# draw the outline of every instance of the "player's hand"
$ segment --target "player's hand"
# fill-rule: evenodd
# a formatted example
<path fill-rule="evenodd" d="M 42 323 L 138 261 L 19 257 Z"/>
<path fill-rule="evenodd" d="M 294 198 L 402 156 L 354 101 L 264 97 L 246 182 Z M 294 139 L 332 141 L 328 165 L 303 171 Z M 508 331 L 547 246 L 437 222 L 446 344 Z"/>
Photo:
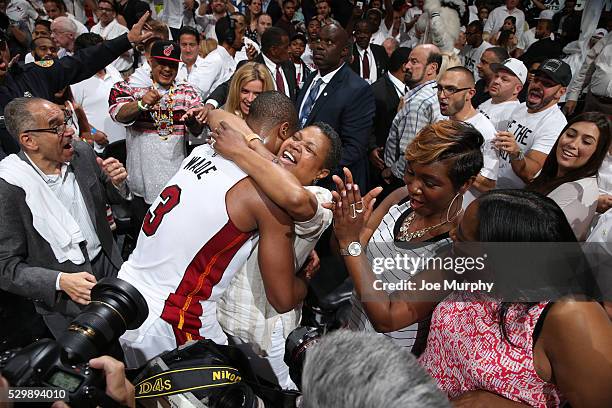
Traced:
<path fill-rule="evenodd" d="M 572 115 L 574 113 L 577 103 L 577 101 L 571 100 L 567 100 L 563 108 L 563 111 L 566 116 Z"/>
<path fill-rule="evenodd" d="M 120 161 L 116 159 L 111 157 L 104 160 L 98 157 L 96 160 L 99 166 L 102 170 L 110 179 L 113 184 L 117 187 L 121 185 L 127 178 L 128 174 L 124 166 Z"/>
<path fill-rule="evenodd" d="M 133 44 L 141 43 L 152 37 L 153 33 L 149 31 L 143 33 L 143 28 L 150 15 L 150 11 L 147 11 L 132 28 L 127 34 L 128 41 Z"/>
<path fill-rule="evenodd" d="M 214 105 L 208 103 L 200 107 L 190 109 L 181 119 L 183 121 L 187 120 L 189 116 L 193 116 L 201 125 L 207 123 L 208 115 L 209 112 L 215 109 Z"/>
<path fill-rule="evenodd" d="M 151 88 L 142 98 L 142 103 L 149 106 L 151 109 L 162 97 L 162 96 L 155 88 Z"/>
<path fill-rule="evenodd" d="M 91 297 L 91 290 L 96 283 L 96 277 L 87 272 L 69 273 L 64 273 L 61 274 L 59 282 L 60 289 L 69 295 L 69 296 L 74 302 L 85 305 L 89 304 Z"/>
<path fill-rule="evenodd" d="M 250 149 L 243 134 L 235 129 L 225 122 L 221 121 L 219 126 L 211 133 L 211 137 L 209 142 L 216 152 L 222 156 L 232 161 L 239 153 L 244 152 Z"/>

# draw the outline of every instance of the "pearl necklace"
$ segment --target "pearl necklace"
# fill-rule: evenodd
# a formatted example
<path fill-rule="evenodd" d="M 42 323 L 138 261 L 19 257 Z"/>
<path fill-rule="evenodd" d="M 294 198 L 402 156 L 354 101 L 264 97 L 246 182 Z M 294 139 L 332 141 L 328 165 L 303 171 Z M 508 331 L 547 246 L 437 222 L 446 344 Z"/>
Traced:
<path fill-rule="evenodd" d="M 399 241 L 409 242 L 413 239 L 423 237 L 426 233 L 439 227 L 449 222 L 450 221 L 444 221 L 440 223 L 433 226 L 427 227 L 413 232 L 409 232 L 410 225 L 411 225 L 416 215 L 417 214 L 413 211 L 404 221 L 401 226 L 399 232 L 397 239 Z"/>

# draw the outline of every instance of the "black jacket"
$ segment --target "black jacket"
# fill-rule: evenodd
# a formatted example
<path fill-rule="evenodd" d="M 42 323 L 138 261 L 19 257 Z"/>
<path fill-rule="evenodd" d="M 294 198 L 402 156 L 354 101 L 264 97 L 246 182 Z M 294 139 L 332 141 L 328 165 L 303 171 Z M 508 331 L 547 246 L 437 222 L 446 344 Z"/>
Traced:
<path fill-rule="evenodd" d="M 388 68 L 389 59 L 384 47 L 374 44 L 370 44 L 370 47 L 374 56 L 375 62 L 370 61 L 370 69 L 372 69 L 375 63 L 377 74 L 377 79 L 382 77 Z M 357 75 L 360 75 L 360 70 L 361 58 L 360 58 L 357 46 L 355 45 L 353 48 L 353 60 L 350 66 Z"/>
<path fill-rule="evenodd" d="M 296 72 L 293 64 L 290 60 L 280 65 L 285 76 L 289 89 L 289 96 L 292 101 L 296 101 L 297 93 Z M 226 103 L 229 91 L 229 86 L 233 77 L 233 76 L 225 82 L 220 85 L 209 95 L 207 99 L 211 99 L 216 101 L 221 106 Z M 265 65 L 262 52 L 254 60 L 254 61 Z M 271 73 L 274 82 L 275 77 L 275 73 Z"/>
<path fill-rule="evenodd" d="M 371 85 L 372 91 L 374 95 L 376 108 L 374 120 L 373 134 L 375 142 L 370 146 L 371 148 L 378 147 L 385 147 L 386 141 L 394 118 L 395 118 L 400 99 L 394 85 L 386 74 Z"/>
<path fill-rule="evenodd" d="M 3 119 L 3 112 L 6 105 L 15 98 L 22 97 L 39 97 L 48 100 L 52 100 L 55 93 L 69 85 L 80 82 L 93 76 L 97 72 L 111 63 L 119 56 L 130 49 L 131 45 L 125 34 L 112 40 L 104 42 L 95 46 L 85 48 L 75 53 L 75 55 L 53 60 L 16 66 L 7 73 L 3 83 L 0 87 L 0 113 Z M 7 133 L 3 121 L 0 127 L 0 159 L 2 159 L 2 150 L 6 155 L 20 151 L 16 140 Z"/>

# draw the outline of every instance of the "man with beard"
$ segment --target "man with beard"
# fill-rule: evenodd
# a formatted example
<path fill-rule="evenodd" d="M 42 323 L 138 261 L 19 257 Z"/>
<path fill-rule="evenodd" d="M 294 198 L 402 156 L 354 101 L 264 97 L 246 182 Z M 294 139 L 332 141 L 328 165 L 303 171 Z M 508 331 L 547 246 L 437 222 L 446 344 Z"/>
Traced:
<path fill-rule="evenodd" d="M 556 40 L 552 34 L 552 20 L 539 19 L 535 31 L 535 37 L 537 41 L 533 43 L 525 53 L 520 57 L 527 67 L 530 63 L 539 58 L 561 58 L 563 46 L 560 41 Z"/>
<path fill-rule="evenodd" d="M 52 60 L 57 58 L 58 48 L 52 39 L 48 37 L 38 37 L 32 41 L 32 52 L 34 61 Z"/>
<path fill-rule="evenodd" d="M 477 20 L 470 23 L 467 27 L 465 36 L 467 45 L 463 49 L 460 54 L 464 62 L 464 66 L 473 72 L 473 74 L 476 82 L 481 78 L 477 69 L 476 66 L 481 60 L 482 55 L 485 51 L 494 46 L 482 39 L 483 33 L 483 24 Z"/>
<path fill-rule="evenodd" d="M 489 93 L 492 98 L 484 102 L 478 108 L 493 124 L 499 130 L 505 130 L 512 111 L 520 104 L 518 97 L 522 90 L 527 79 L 528 71 L 524 64 L 520 61 L 510 57 L 501 64 L 492 64 L 491 69 L 494 74 L 494 78 L 489 87 Z"/>
<path fill-rule="evenodd" d="M 499 164 L 499 152 L 494 149 L 492 141 L 495 137 L 496 129 L 487 117 L 472 106 L 471 99 L 475 93 L 475 84 L 473 76 L 470 70 L 464 67 L 456 66 L 448 69 L 439 80 L 437 86 L 437 93 L 441 114 L 451 119 L 468 123 L 478 129 L 484 138 L 484 142 L 481 148 L 484 164 L 471 187 L 464 195 L 462 205 L 464 209 L 479 195 L 495 187 Z"/>
<path fill-rule="evenodd" d="M 500 63 L 509 58 L 508 51 L 502 47 L 491 47 L 483 52 L 479 63 L 476 65 L 480 78 L 475 84 L 476 93 L 472 100 L 472 104 L 476 109 L 482 103 L 490 98 L 489 87 L 494 76 L 493 72 L 490 67 L 491 64 Z"/>
<path fill-rule="evenodd" d="M 403 178 L 406 163 L 404 152 L 407 146 L 422 128 L 437 121 L 440 117 L 440 109 L 436 92 L 436 79 L 442 62 L 442 58 L 439 50 L 434 44 L 417 45 L 411 52 L 406 67 L 405 83 L 410 89 L 404 97 L 405 104 L 395 117 L 391 126 L 390 132 L 385 145 L 384 158 L 386 168 L 382 171 L 382 176 L 385 182 L 383 194 L 388 191 L 392 191 L 405 184 Z"/>
<path fill-rule="evenodd" d="M 567 122 L 565 117 L 557 105 L 560 98 L 564 95 L 572 78 L 570 66 L 558 59 L 548 59 L 543 62 L 529 85 L 526 103 L 520 105 L 511 113 L 507 131 L 498 132 L 495 141 L 495 145 L 500 151 L 500 167 L 497 188 L 523 188 L 526 183 L 532 180 L 541 169 L 548 154 Z"/>

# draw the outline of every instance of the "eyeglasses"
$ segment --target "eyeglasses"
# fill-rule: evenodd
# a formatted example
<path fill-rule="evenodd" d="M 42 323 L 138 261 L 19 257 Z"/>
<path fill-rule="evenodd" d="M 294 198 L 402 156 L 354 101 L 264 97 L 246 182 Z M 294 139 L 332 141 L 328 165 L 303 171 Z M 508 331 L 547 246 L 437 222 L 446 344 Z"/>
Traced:
<path fill-rule="evenodd" d="M 471 87 L 460 88 L 452 87 L 445 87 L 438 85 L 433 87 L 437 90 L 438 95 L 439 94 L 443 93 L 446 97 L 449 97 L 459 92 L 472 89 Z"/>
<path fill-rule="evenodd" d="M 23 133 L 37 132 L 41 132 L 54 133 L 59 136 L 62 136 L 65 132 L 68 126 L 73 126 L 73 120 L 71 115 L 66 115 L 62 124 L 54 127 L 49 128 L 31 129 L 23 131 Z"/>

